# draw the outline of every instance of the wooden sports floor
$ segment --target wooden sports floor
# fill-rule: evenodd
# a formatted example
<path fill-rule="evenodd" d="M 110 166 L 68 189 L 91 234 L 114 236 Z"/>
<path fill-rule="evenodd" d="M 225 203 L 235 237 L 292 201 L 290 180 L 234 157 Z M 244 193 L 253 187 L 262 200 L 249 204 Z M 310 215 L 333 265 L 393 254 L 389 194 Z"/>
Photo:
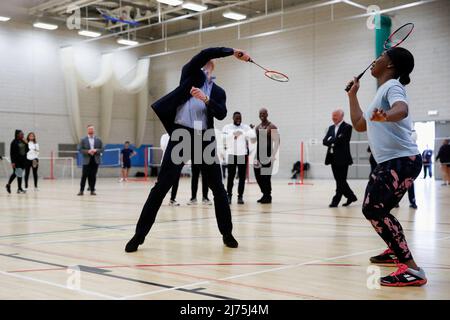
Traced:
<path fill-rule="evenodd" d="M 133 234 L 135 224 L 153 181 L 120 183 L 115 179 L 99 179 L 97 196 L 77 197 L 78 181 L 43 181 L 38 192 L 31 190 L 25 195 L 0 193 L 0 299 L 290 299 L 450 299 L 450 187 L 441 186 L 439 181 L 419 179 L 416 184 L 418 210 L 410 209 L 406 196 L 394 213 L 403 225 L 416 260 L 425 269 L 429 281 L 426 286 L 413 288 L 377 288 L 375 277 L 395 271 L 393 266 L 374 267 L 368 261 L 369 257 L 385 249 L 384 244 L 363 217 L 360 209 L 365 180 L 354 180 L 349 183 L 359 198 L 358 202 L 350 207 L 327 208 L 334 189 L 334 182 L 330 180 L 312 180 L 312 185 L 290 186 L 287 180 L 274 180 L 274 201 L 270 206 L 255 203 L 259 195 L 257 184 L 246 184 L 245 205 L 232 204 L 234 234 L 240 245 L 238 249 L 225 248 L 217 228 L 213 206 L 186 206 L 190 193 L 190 179 L 181 180 L 178 196 L 181 207 L 170 207 L 166 198 L 149 237 L 136 253 L 126 254 L 123 249 L 127 241 Z"/>

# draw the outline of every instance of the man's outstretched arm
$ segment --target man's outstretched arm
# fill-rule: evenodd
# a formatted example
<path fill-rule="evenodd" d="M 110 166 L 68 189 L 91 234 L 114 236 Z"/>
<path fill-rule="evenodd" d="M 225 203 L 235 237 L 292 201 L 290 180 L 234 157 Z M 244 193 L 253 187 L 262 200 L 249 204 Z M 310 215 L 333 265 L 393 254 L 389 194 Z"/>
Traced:
<path fill-rule="evenodd" d="M 244 61 L 249 61 L 250 57 L 243 51 L 239 49 L 230 48 L 224 47 L 214 47 L 208 48 L 203 50 L 192 58 L 183 68 L 182 72 L 181 81 L 191 74 L 193 72 L 202 68 L 206 63 L 212 59 L 221 58 L 233 55 L 238 59 Z"/>

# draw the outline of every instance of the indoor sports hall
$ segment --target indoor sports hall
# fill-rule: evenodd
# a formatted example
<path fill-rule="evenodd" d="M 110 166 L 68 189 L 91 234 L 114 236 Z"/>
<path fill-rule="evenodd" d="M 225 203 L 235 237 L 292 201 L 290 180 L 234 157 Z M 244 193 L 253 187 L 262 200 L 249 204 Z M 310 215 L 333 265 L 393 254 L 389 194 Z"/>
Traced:
<path fill-rule="evenodd" d="M 450 300 L 450 0 L 76 0 L 6 0 L 0 2 L 0 300 L 413 300 Z M 181 129 L 183 143 L 174 138 Z M 205 160 L 212 149 L 212 163 Z M 176 151 L 189 140 L 187 149 Z M 204 154 L 198 163 L 194 154 Z"/>

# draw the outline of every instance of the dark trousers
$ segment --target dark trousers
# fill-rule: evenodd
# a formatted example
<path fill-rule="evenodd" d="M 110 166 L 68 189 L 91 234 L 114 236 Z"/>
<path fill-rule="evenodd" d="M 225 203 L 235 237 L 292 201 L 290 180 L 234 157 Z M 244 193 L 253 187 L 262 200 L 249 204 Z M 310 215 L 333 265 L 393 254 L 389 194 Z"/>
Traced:
<path fill-rule="evenodd" d="M 353 192 L 349 186 L 347 182 L 347 177 L 349 165 L 339 165 L 331 164 L 333 175 L 336 182 L 336 191 L 335 195 L 332 200 L 333 205 L 334 204 L 338 204 L 343 196 L 344 196 L 348 199 L 350 198 L 354 198 L 355 196 Z"/>
<path fill-rule="evenodd" d="M 142 242 L 149 232 L 156 218 L 159 209 L 165 196 L 180 175 L 184 163 L 174 163 L 172 156 L 172 149 L 181 142 L 170 139 L 166 151 L 164 155 L 157 181 L 151 191 L 143 208 L 136 227 L 136 235 Z M 205 177 L 208 186 L 212 191 L 214 198 L 215 214 L 219 230 L 222 235 L 227 235 L 232 233 L 232 224 L 231 211 L 228 202 L 227 194 L 222 181 L 220 165 L 217 158 L 215 163 L 211 164 L 205 163 L 201 154 L 195 156 L 202 159 L 201 168 L 202 173 Z M 191 141 L 198 138 L 193 135 L 200 135 L 192 129 L 183 128 L 188 131 L 191 137 Z M 194 158 L 194 146 L 191 142 L 191 158 Z M 209 143 L 204 141 L 201 146 L 202 152 Z M 193 163 L 195 159 L 191 159 Z"/>
<path fill-rule="evenodd" d="M 243 155 L 241 156 L 233 155 L 229 155 L 227 164 L 228 168 L 227 192 L 229 197 L 231 197 L 234 184 L 235 175 L 238 170 L 239 183 L 238 181 L 238 197 L 241 198 L 244 192 L 246 175 L 247 163 L 247 156 Z"/>
<path fill-rule="evenodd" d="M 430 179 L 432 176 L 432 165 L 430 164 L 424 164 L 423 166 L 424 174 L 423 178 L 425 179 L 427 175 L 427 170 L 429 175 Z"/>
<path fill-rule="evenodd" d="M 36 188 L 38 187 L 38 165 L 35 167 L 32 166 L 33 161 L 28 160 L 26 165 L 25 172 L 25 188 L 28 188 L 28 181 L 30 173 L 31 170 L 33 174 L 33 176 L 35 189 Z M 37 158 L 36 161 L 38 161 Z"/>
<path fill-rule="evenodd" d="M 11 184 L 17 176 L 18 187 L 18 190 L 22 190 L 22 177 L 18 177 L 16 174 L 16 169 L 20 169 L 24 170 L 24 168 L 16 164 L 16 167 L 13 171 L 8 181 L 8 185 L 12 185 Z"/>
<path fill-rule="evenodd" d="M 170 200 L 171 200 L 175 201 L 176 199 L 178 189 L 179 185 L 179 181 L 181 176 L 181 172 L 180 175 L 178 177 L 175 181 L 172 187 L 171 192 L 171 196 Z"/>
<path fill-rule="evenodd" d="M 408 196 L 410 204 L 416 204 L 415 193 L 414 187 L 414 183 L 412 183 L 412 184 L 408 190 Z"/>
<path fill-rule="evenodd" d="M 80 185 L 80 191 L 84 191 L 86 182 L 87 179 L 88 181 L 89 188 L 91 192 L 95 191 L 96 177 L 98 169 L 98 165 L 95 161 L 95 158 L 91 156 L 90 159 L 89 164 L 85 165 L 83 165 L 82 174 Z"/>
<path fill-rule="evenodd" d="M 272 167 L 272 163 L 269 163 L 261 166 L 263 167 L 259 168 L 254 167 L 254 170 L 255 178 L 262 193 L 264 198 L 271 198 L 271 193 L 272 189 L 271 185 Z"/>
<path fill-rule="evenodd" d="M 206 175 L 202 170 L 202 165 L 196 164 L 192 164 L 191 168 L 192 172 L 191 183 L 191 199 L 195 199 L 197 198 L 197 194 L 199 178 L 199 177 L 201 173 L 202 179 L 202 195 L 203 199 L 208 199 L 208 183 L 206 179 Z"/>
<path fill-rule="evenodd" d="M 224 179 L 226 178 L 227 164 L 221 164 L 222 174 L 222 175 Z"/>

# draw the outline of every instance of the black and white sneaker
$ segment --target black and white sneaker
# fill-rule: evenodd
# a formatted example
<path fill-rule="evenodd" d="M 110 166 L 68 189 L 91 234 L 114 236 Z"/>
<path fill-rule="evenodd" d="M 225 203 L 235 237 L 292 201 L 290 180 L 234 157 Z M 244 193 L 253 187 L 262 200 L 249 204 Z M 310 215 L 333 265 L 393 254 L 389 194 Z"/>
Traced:
<path fill-rule="evenodd" d="M 404 264 L 398 264 L 398 270 L 394 272 L 387 276 L 380 278 L 380 284 L 383 286 L 398 287 L 415 286 L 419 286 L 426 285 L 427 281 L 424 270 L 420 267 L 418 271 L 411 268 Z"/>
<path fill-rule="evenodd" d="M 376 256 L 371 257 L 370 260 L 371 263 L 382 264 L 387 264 L 396 263 L 398 260 L 396 256 L 392 250 L 390 249 L 386 249 L 384 252 Z"/>

